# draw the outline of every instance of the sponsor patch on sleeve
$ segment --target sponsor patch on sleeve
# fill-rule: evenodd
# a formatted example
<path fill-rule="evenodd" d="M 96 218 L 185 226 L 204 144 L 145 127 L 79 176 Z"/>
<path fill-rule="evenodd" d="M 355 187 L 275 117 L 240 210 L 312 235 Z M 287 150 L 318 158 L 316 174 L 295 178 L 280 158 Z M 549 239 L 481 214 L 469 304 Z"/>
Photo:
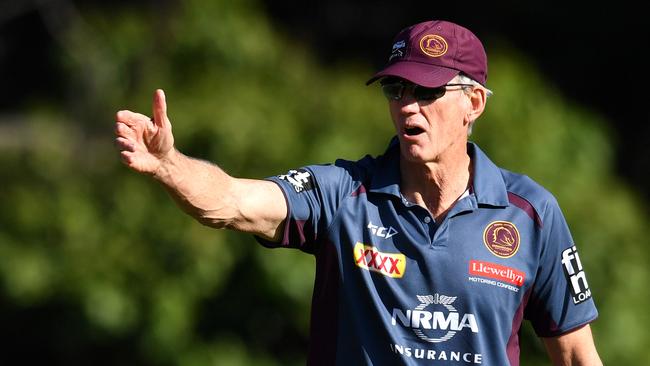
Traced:
<path fill-rule="evenodd" d="M 562 252 L 561 259 L 563 270 L 569 286 L 574 304 L 579 304 L 591 298 L 591 292 L 588 285 L 585 273 L 582 266 L 577 250 L 576 246 L 567 249 Z"/>
<path fill-rule="evenodd" d="M 291 170 L 287 172 L 287 174 L 277 176 L 279 179 L 284 180 L 291 184 L 295 191 L 299 193 L 313 189 L 314 185 L 312 176 L 307 170 L 303 169 L 296 170 Z"/>

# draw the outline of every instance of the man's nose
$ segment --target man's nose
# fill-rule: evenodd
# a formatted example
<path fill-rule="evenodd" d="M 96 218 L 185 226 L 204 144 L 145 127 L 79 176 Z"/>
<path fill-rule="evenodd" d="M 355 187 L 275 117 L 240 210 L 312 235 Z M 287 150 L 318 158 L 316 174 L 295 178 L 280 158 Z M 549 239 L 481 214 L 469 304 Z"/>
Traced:
<path fill-rule="evenodd" d="M 405 92 L 399 102 L 400 104 L 400 111 L 405 114 L 410 114 L 419 112 L 420 106 L 417 101 L 410 92 Z"/>

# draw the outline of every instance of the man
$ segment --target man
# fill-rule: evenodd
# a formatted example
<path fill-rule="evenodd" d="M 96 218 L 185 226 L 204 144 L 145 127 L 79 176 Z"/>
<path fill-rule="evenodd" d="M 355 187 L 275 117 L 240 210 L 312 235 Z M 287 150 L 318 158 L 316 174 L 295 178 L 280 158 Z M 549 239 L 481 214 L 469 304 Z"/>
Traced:
<path fill-rule="evenodd" d="M 206 225 L 253 233 L 264 246 L 296 248 L 316 256 L 316 275 L 313 299 L 309 363 L 328 365 L 466 364 L 519 365 L 518 331 L 523 318 L 528 318 L 543 339 L 554 365 L 601 365 L 588 324 L 598 317 L 583 268 L 566 223 L 553 196 L 528 178 L 496 167 L 468 137 L 475 120 L 483 113 L 487 97 L 487 59 L 481 42 L 469 30 L 447 21 L 429 21 L 405 29 L 396 36 L 387 66 L 367 83 L 380 80 L 397 134 L 383 156 L 353 162 L 340 160 L 332 165 L 309 166 L 263 181 L 233 178 L 214 165 L 181 155 L 174 147 L 163 91 L 155 91 L 152 119 L 129 111 L 117 112 L 117 141 L 124 163 L 136 171 L 149 174 L 162 183 L 185 211 Z"/>

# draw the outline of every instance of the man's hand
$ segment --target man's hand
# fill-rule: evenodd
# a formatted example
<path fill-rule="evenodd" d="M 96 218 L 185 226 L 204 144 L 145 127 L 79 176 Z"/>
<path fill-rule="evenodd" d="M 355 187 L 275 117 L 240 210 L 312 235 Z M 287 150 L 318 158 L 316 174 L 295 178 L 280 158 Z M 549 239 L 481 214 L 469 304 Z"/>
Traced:
<path fill-rule="evenodd" d="M 159 89 L 154 92 L 153 103 L 153 119 L 141 114 L 125 110 L 117 112 L 115 132 L 117 136 L 116 141 L 123 162 L 135 171 L 143 173 L 156 174 L 164 159 L 172 152 L 174 145 L 174 140 L 171 129 L 171 124 L 167 116 L 165 96 L 163 90 Z"/>

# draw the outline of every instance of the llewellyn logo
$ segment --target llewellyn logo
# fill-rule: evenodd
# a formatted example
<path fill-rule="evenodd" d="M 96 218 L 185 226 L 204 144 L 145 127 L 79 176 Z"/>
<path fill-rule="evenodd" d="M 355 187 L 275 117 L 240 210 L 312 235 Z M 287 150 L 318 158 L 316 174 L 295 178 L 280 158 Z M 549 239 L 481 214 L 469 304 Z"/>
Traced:
<path fill-rule="evenodd" d="M 421 339 L 430 343 L 439 343 L 447 341 L 453 337 L 457 332 L 468 330 L 475 334 L 479 332 L 478 324 L 474 314 L 460 314 L 453 305 L 457 298 L 449 296 L 442 295 L 437 294 L 423 296 L 417 294 L 417 299 L 421 303 L 412 310 L 393 309 L 391 324 L 396 327 L 399 321 L 403 327 L 412 329 L 415 334 Z M 431 307 L 430 311 L 424 310 Z"/>
<path fill-rule="evenodd" d="M 354 248 L 354 259 L 357 266 L 373 272 L 381 273 L 383 275 L 394 278 L 402 278 L 406 268 L 405 256 L 400 253 L 384 253 L 379 251 L 374 247 L 365 245 L 361 243 L 357 242 Z"/>
<path fill-rule="evenodd" d="M 525 272 L 523 272 L 513 268 L 479 260 L 470 260 L 469 269 L 469 273 L 472 275 L 490 278 L 512 284 L 520 287 L 524 284 L 525 278 Z"/>

